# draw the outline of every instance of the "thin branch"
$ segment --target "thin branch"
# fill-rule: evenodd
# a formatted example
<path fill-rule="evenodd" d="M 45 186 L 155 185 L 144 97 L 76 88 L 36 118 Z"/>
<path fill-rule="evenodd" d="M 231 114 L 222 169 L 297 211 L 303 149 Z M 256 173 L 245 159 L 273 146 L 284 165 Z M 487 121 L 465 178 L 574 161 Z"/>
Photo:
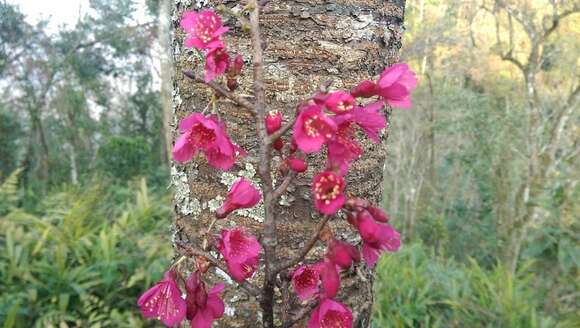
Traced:
<path fill-rule="evenodd" d="M 576 2 L 572 8 L 563 12 L 559 14 L 557 12 L 557 6 L 555 1 L 552 2 L 553 10 L 552 19 L 552 23 L 550 27 L 544 30 L 543 34 L 540 38 L 540 42 L 542 42 L 550 36 L 558 27 L 562 19 L 573 14 L 580 12 L 580 4 Z"/>
<path fill-rule="evenodd" d="M 513 31 L 512 14 L 508 12 L 509 39 L 509 49 L 505 52 L 500 49 L 500 53 L 499 55 L 502 60 L 507 61 L 512 63 L 519 68 L 523 75 L 525 76 L 527 68 L 523 63 L 513 56 Z M 500 26 L 500 22 L 499 18 L 496 13 L 492 11 L 494 15 L 495 20 L 496 36 L 496 42 L 501 49 Z"/>
<path fill-rule="evenodd" d="M 231 278 L 226 267 L 216 258 L 208 252 L 204 251 L 186 243 L 181 241 L 177 241 L 176 244 L 178 247 L 178 249 L 183 249 L 184 255 L 187 255 L 191 257 L 195 256 L 199 256 L 203 257 L 216 267 L 225 273 Z M 257 298 L 261 297 L 260 296 L 260 290 L 255 286 L 247 281 L 245 281 L 241 284 L 237 284 L 249 294 Z"/>
<path fill-rule="evenodd" d="M 509 14 L 518 22 L 519 22 L 526 32 L 531 41 L 536 37 L 537 33 L 535 28 L 532 22 L 531 22 L 524 16 L 522 12 L 517 9 L 512 8 L 507 5 L 503 0 L 497 0 L 496 3 L 500 8 L 502 8 Z"/>
<path fill-rule="evenodd" d="M 288 122 L 277 131 L 269 136 L 268 140 L 268 144 L 271 144 L 281 137 L 293 127 L 296 119 L 296 115 L 292 120 Z"/>
<path fill-rule="evenodd" d="M 326 225 L 328 221 L 333 217 L 329 215 L 326 215 L 318 225 L 316 229 L 314 234 L 309 241 L 304 247 L 296 258 L 287 261 L 282 263 L 276 267 L 275 271 L 276 273 L 294 266 L 301 262 L 308 254 L 313 247 L 319 239 L 320 234 Z"/>
<path fill-rule="evenodd" d="M 198 83 L 202 83 L 208 86 L 214 90 L 218 94 L 227 98 L 231 100 L 237 104 L 249 110 L 252 114 L 256 115 L 255 106 L 245 99 L 234 93 L 229 91 L 221 85 L 217 83 L 212 81 L 207 83 L 201 78 L 196 76 L 193 71 L 183 71 L 183 74 L 190 79 Z"/>
<path fill-rule="evenodd" d="M 293 170 L 286 175 L 286 176 L 282 183 L 273 191 L 272 195 L 272 199 L 275 200 L 277 199 L 285 192 L 292 181 L 297 174 Z"/>
<path fill-rule="evenodd" d="M 562 134 L 569 119 L 574 109 L 577 108 L 578 103 L 580 100 L 580 85 L 577 85 L 568 98 L 564 106 L 558 113 L 556 117 L 555 122 L 550 132 L 550 137 L 549 142 L 542 151 L 544 153 L 548 152 L 549 156 L 548 159 L 552 162 L 554 161 L 556 154 L 556 150 Z"/>

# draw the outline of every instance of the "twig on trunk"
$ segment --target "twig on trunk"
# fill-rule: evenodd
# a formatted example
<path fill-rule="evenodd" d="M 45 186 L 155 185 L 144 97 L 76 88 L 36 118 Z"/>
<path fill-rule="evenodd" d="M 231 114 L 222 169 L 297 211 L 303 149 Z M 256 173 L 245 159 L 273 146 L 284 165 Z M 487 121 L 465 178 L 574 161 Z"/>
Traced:
<path fill-rule="evenodd" d="M 191 71 L 183 71 L 183 74 L 190 79 L 198 83 L 202 83 L 208 86 L 214 90 L 218 94 L 231 100 L 237 104 L 247 109 L 254 115 L 256 114 L 255 106 L 247 100 L 240 96 L 228 90 L 223 86 L 215 82 L 210 82 L 206 83 L 202 78 L 198 77 Z"/>
<path fill-rule="evenodd" d="M 309 241 L 304 247 L 296 258 L 287 261 L 282 263 L 275 268 L 274 272 L 278 273 L 279 272 L 294 266 L 301 262 L 308 254 L 314 246 L 318 240 L 322 231 L 326 225 L 328 221 L 333 217 L 329 215 L 326 215 L 318 225 L 316 229 L 314 234 Z"/>
<path fill-rule="evenodd" d="M 296 172 L 292 171 L 286 175 L 286 176 L 282 183 L 273 191 L 272 199 L 275 200 L 279 198 L 287 189 L 292 181 L 296 176 Z"/>

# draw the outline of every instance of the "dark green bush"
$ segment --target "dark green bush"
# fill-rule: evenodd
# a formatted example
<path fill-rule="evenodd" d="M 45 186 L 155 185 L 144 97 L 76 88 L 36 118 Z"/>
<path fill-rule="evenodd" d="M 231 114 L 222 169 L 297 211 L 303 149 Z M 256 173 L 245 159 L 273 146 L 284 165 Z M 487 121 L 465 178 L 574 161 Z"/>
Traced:
<path fill-rule="evenodd" d="M 98 168 L 108 175 L 117 179 L 125 181 L 130 179 L 135 176 L 142 175 L 149 169 L 151 162 L 148 160 L 151 154 L 151 148 L 144 139 L 139 137 L 135 138 L 125 137 L 110 137 L 108 141 L 99 149 L 97 164 Z"/>

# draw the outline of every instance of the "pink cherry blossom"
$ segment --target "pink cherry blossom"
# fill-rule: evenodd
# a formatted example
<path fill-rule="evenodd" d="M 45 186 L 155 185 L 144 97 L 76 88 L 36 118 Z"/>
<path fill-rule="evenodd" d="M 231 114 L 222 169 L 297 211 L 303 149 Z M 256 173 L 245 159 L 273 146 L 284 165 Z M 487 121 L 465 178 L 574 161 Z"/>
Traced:
<path fill-rule="evenodd" d="M 325 100 L 324 104 L 328 110 L 337 114 L 342 114 L 350 112 L 355 106 L 356 102 L 352 95 L 346 92 L 338 91 L 339 92 L 334 92 L 328 95 Z"/>
<path fill-rule="evenodd" d="M 380 111 L 384 106 L 383 102 L 379 101 L 363 107 L 357 107 L 353 110 L 352 115 L 352 121 L 362 128 L 363 130 L 370 139 L 376 143 L 380 141 L 378 133 L 386 127 L 386 120 L 384 114 Z"/>
<path fill-rule="evenodd" d="M 210 165 L 225 170 L 229 170 L 233 165 L 238 154 L 242 156 L 245 152 L 232 143 L 226 131 L 225 125 L 217 119 L 216 115 L 205 116 L 200 113 L 193 113 L 181 121 L 179 126 L 181 133 L 174 146 L 173 151 L 173 158 L 177 161 L 183 163 L 189 161 L 196 155 L 198 151 L 203 151 Z"/>
<path fill-rule="evenodd" d="M 307 327 L 310 328 L 352 328 L 353 316 L 351 310 L 342 303 L 327 298 L 322 300 L 319 304 L 313 311 Z"/>
<path fill-rule="evenodd" d="M 417 82 L 414 72 L 410 70 L 406 63 L 398 63 L 388 68 L 383 71 L 377 84 L 377 94 L 388 102 L 392 107 L 403 108 L 410 108 L 412 105 L 410 97 L 411 92 L 415 89 Z"/>
<path fill-rule="evenodd" d="M 344 195 L 345 183 L 343 177 L 333 172 L 325 171 L 314 177 L 312 187 L 312 191 L 314 196 L 315 206 L 322 214 L 333 215 L 344 205 L 346 198 Z"/>
<path fill-rule="evenodd" d="M 369 266 L 373 267 L 376 263 L 381 254 L 385 251 L 394 252 L 398 250 L 400 246 L 400 234 L 388 224 L 378 224 L 375 220 L 367 211 L 360 211 L 356 218 L 356 226 L 360 234 L 363 241 L 363 247 L 362 251 L 364 260 Z"/>
<path fill-rule="evenodd" d="M 238 209 L 254 207 L 261 199 L 261 194 L 248 180 L 242 177 L 236 181 L 231 188 L 223 205 L 217 210 L 216 215 L 219 218 L 225 218 L 230 213 Z"/>
<path fill-rule="evenodd" d="M 363 153 L 362 149 L 355 139 L 353 135 L 354 132 L 348 121 L 344 123 L 340 124 L 335 136 L 328 144 L 328 163 L 327 165 L 329 169 L 339 169 L 341 174 L 346 174 L 349 166 L 352 162 L 360 157 Z"/>
<path fill-rule="evenodd" d="M 191 321 L 191 328 L 211 328 L 213 321 L 222 317 L 225 309 L 223 301 L 220 299 L 219 295 L 224 288 L 224 284 L 219 284 L 215 286 L 207 293 L 205 285 L 201 279 L 199 271 L 196 271 L 189 276 L 185 284 L 186 291 L 187 315 L 187 319 Z"/>
<path fill-rule="evenodd" d="M 290 156 L 287 160 L 288 165 L 292 171 L 299 173 L 305 172 L 307 170 L 308 166 L 305 160 L 301 158 Z"/>
<path fill-rule="evenodd" d="M 185 45 L 188 47 L 195 47 L 200 50 L 218 48 L 224 46 L 222 41 L 220 40 L 220 36 L 230 30 L 226 27 L 222 26 L 221 18 L 212 10 L 205 10 L 201 12 L 185 11 L 181 21 L 181 26 L 189 36 L 185 40 Z"/>
<path fill-rule="evenodd" d="M 301 108 L 298 116 L 294 125 L 294 129 L 293 138 L 299 149 L 306 153 L 310 153 L 319 151 L 322 145 L 333 138 L 336 131 L 337 127 L 334 121 L 324 114 L 322 107 L 315 105 L 309 105 Z"/>
<path fill-rule="evenodd" d="M 359 262 L 361 258 L 359 250 L 354 246 L 350 244 L 333 238 L 329 244 L 326 256 L 333 262 L 340 267 L 344 269 L 350 268 L 353 262 Z"/>
<path fill-rule="evenodd" d="M 317 264 L 312 265 L 303 265 L 297 268 L 294 272 L 292 276 L 292 284 L 293 288 L 299 298 L 304 301 L 310 298 L 315 295 L 319 292 L 319 286 L 321 266 Z"/>
<path fill-rule="evenodd" d="M 246 279 L 252 276 L 256 269 L 258 263 L 261 247 L 257 240 L 254 236 L 248 234 L 241 229 L 237 228 L 236 229 L 226 230 L 222 230 L 221 235 L 218 239 L 218 249 L 223 256 L 227 264 L 228 270 L 231 275 L 237 282 L 241 283 Z"/>
<path fill-rule="evenodd" d="M 360 97 L 369 98 L 377 95 L 393 107 L 400 108 L 410 108 L 412 105 L 410 97 L 411 92 L 415 89 L 417 82 L 414 71 L 410 70 L 406 63 L 399 63 L 387 68 L 381 73 L 378 83 L 367 80 L 362 82 L 351 91 L 351 95 L 355 97 Z"/>
<path fill-rule="evenodd" d="M 321 282 L 323 289 L 323 295 L 327 297 L 334 298 L 337 294 L 340 287 L 340 280 L 339 269 L 333 261 L 326 257 L 321 268 L 320 275 Z"/>
<path fill-rule="evenodd" d="M 205 56 L 206 61 L 205 64 L 205 77 L 204 79 L 207 84 L 217 77 L 223 75 L 229 67 L 230 63 L 230 58 L 228 54 L 225 49 L 220 47 L 211 49 Z"/>
<path fill-rule="evenodd" d="M 159 282 L 140 297 L 138 301 L 142 314 L 147 318 L 157 318 L 162 321 L 165 326 L 173 327 L 179 324 L 186 316 L 186 302 L 181 296 L 181 292 L 175 279 L 175 271 L 169 271 L 165 273 L 164 279 Z"/>
<path fill-rule="evenodd" d="M 268 112 L 266 116 L 265 121 L 266 127 L 268 134 L 272 134 L 280 129 L 282 124 L 282 115 L 279 111 L 275 110 L 273 110 Z"/>

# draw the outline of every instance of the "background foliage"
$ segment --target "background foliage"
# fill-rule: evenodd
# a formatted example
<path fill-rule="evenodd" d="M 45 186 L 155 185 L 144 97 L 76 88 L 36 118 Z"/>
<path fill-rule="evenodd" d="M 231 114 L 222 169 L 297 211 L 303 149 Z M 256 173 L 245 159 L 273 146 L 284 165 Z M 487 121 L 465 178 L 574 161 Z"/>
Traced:
<path fill-rule="evenodd" d="M 402 56 L 418 73 L 420 82 L 412 110 L 395 112 L 390 123 L 389 156 L 385 169 L 385 207 L 406 240 L 400 253 L 385 256 L 378 266 L 374 327 L 580 327 L 578 268 L 580 264 L 578 161 L 579 150 L 578 72 L 580 47 L 579 13 L 565 15 L 544 39 L 532 39 L 520 21 L 531 22 L 539 34 L 550 30 L 553 4 L 543 1 L 453 1 L 411 0 L 407 2 L 406 23 L 407 31 Z M 55 32 L 46 32 L 46 21 L 31 25 L 17 7 L 0 1 L 0 209 L 0 324 L 5 327 L 140 327 L 153 324 L 142 320 L 134 304 L 139 294 L 158 279 L 171 258 L 170 240 L 171 204 L 167 190 L 168 174 L 157 68 L 157 18 L 159 1 L 146 1 L 146 21 L 136 21 L 135 14 L 143 4 L 129 0 L 92 0 L 90 9 L 74 27 L 63 27 Z M 535 96 L 530 98 L 523 74 L 514 62 L 525 63 L 533 74 Z M 558 3 L 560 12 L 579 10 L 567 2 Z M 538 58 L 529 57 L 538 41 Z M 568 118 L 562 129 L 558 129 L 561 116 Z"/>

